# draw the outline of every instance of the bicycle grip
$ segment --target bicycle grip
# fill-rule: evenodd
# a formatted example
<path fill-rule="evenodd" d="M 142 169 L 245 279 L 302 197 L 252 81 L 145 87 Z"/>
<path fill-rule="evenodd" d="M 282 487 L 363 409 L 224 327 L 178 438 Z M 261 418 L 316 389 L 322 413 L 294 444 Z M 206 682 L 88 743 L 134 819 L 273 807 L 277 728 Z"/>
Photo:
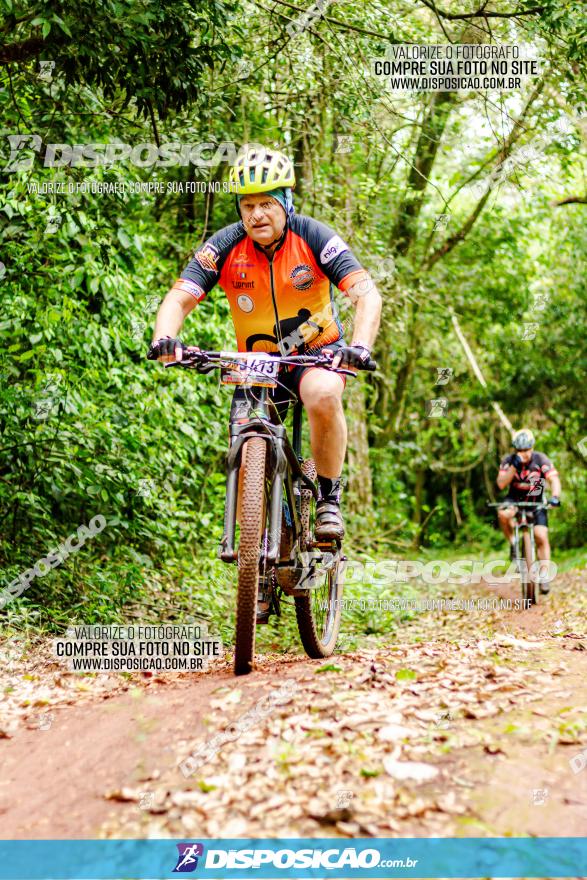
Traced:
<path fill-rule="evenodd" d="M 376 371 L 377 367 L 377 363 L 374 359 L 369 359 L 362 368 L 363 370 L 370 371 Z"/>

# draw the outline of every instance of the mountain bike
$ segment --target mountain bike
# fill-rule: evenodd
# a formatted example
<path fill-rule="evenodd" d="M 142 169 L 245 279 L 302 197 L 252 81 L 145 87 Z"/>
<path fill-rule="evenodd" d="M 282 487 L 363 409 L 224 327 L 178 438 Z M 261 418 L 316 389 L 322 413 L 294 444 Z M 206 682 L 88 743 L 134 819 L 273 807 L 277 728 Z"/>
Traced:
<path fill-rule="evenodd" d="M 495 503 L 487 503 L 490 508 L 516 508 L 516 513 L 512 522 L 514 529 L 514 561 L 520 576 L 523 604 L 524 609 L 538 603 L 540 575 L 540 566 L 536 566 L 536 550 L 534 532 L 534 513 L 540 509 L 547 509 L 550 505 L 549 501 L 537 502 L 518 502 L 507 501 Z"/>
<path fill-rule="evenodd" d="M 238 570 L 234 670 L 236 675 L 248 674 L 253 668 L 257 623 L 265 623 L 271 614 L 280 615 L 283 596 L 293 600 L 302 645 L 310 658 L 318 659 L 332 655 L 339 634 L 345 557 L 339 539 L 321 543 L 313 538 L 318 496 L 317 475 L 313 460 L 302 458 L 302 404 L 295 399 L 291 443 L 270 392 L 279 384 L 280 372 L 289 365 L 317 366 L 332 369 L 332 354 L 279 356 L 266 353 L 201 351 L 188 348 L 181 359 L 164 366 L 194 369 L 204 373 L 220 368 L 221 384 L 241 387 L 243 395 L 230 418 L 230 443 L 226 461 L 227 477 L 223 534 L 219 550 L 219 558 L 226 563 L 236 563 Z M 236 547 L 237 510 L 240 501 L 240 537 Z M 338 367 L 335 371 L 355 376 L 355 372 Z M 371 371 L 377 367 L 371 359 L 364 368 Z M 264 609 L 258 615 L 258 602 Z"/>

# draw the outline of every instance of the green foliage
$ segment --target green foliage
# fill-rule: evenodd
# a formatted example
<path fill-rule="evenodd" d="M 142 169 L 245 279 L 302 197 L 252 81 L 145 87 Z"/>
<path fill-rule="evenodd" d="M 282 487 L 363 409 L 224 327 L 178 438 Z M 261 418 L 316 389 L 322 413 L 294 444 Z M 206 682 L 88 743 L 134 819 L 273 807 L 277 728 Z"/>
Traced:
<path fill-rule="evenodd" d="M 4 58 L 22 62 L 45 60 L 53 61 L 66 86 L 83 84 L 97 90 L 105 100 L 121 100 L 124 107 L 133 99 L 139 114 L 145 117 L 155 109 L 162 119 L 173 111 L 179 111 L 201 98 L 201 87 L 206 71 L 230 56 L 221 34 L 227 18 L 236 15 L 237 3 L 224 0 L 145 0 L 137 4 L 134 0 L 111 0 L 104 2 L 85 0 L 72 4 L 64 0 L 24 0 L 14 3 L 5 1 L 4 31 L 11 33 L 11 40 L 5 43 L 2 51 Z"/>

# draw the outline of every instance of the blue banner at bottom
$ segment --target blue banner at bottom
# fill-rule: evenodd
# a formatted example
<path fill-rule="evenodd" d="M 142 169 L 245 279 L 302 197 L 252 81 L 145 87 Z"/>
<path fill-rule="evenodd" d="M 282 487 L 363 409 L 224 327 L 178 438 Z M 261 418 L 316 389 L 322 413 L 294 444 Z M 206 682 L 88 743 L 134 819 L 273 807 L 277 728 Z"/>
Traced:
<path fill-rule="evenodd" d="M 181 874 L 221 880 L 246 877 L 265 878 L 350 878 L 502 878 L 587 877 L 587 838 L 469 838 L 463 839 L 395 838 L 350 839 L 338 838 L 308 838 L 304 839 L 60 840 L 0 841 L 0 880 L 124 880 L 128 878 L 176 878 Z"/>

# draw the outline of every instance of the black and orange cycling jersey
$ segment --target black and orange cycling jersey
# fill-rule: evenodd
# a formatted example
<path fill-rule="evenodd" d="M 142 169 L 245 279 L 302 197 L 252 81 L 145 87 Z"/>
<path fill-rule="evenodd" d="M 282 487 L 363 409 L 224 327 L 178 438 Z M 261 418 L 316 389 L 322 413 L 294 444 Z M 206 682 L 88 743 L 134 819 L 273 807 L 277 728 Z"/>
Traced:
<path fill-rule="evenodd" d="M 539 452 L 533 452 L 529 462 L 518 464 L 513 478 L 508 489 L 507 500 L 518 501 L 531 501 L 540 502 L 542 498 L 545 480 L 559 473 L 547 456 Z M 505 456 L 500 465 L 500 471 L 506 471 L 513 462 L 516 452 Z"/>
<path fill-rule="evenodd" d="M 247 234 L 241 221 L 225 227 L 211 237 L 198 249 L 172 289 L 188 292 L 199 301 L 217 284 L 224 290 L 229 302 L 239 351 L 279 352 L 283 355 L 299 353 L 332 343 L 342 338 L 342 327 L 337 317 L 333 297 L 333 285 L 344 291 L 368 276 L 346 243 L 328 226 L 309 217 L 295 214 L 288 219 L 283 239 L 270 259 Z"/>

